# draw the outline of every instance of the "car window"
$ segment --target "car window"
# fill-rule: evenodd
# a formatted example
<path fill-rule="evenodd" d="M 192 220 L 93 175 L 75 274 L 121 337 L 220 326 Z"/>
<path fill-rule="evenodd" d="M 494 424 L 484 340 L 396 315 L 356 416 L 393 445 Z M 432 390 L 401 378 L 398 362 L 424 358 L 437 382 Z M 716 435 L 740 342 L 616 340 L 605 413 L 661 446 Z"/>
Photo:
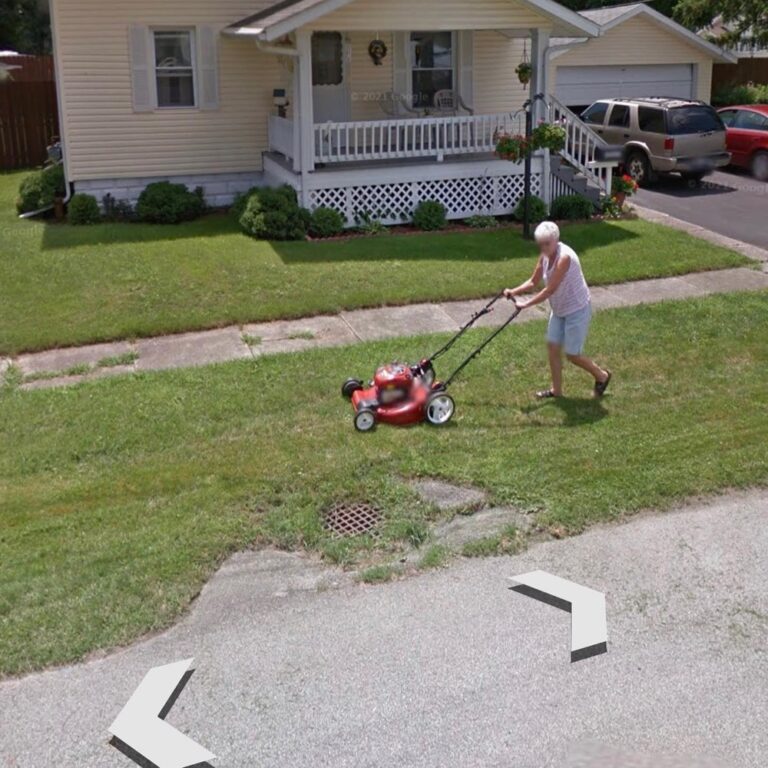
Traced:
<path fill-rule="evenodd" d="M 718 112 L 719 115 L 724 124 L 728 127 L 732 126 L 738 114 L 738 110 L 732 109 L 730 110 L 725 110 Z"/>
<path fill-rule="evenodd" d="M 588 123 L 602 125 L 609 106 L 607 102 L 596 102 L 583 112 L 581 116 L 581 119 Z"/>
<path fill-rule="evenodd" d="M 733 125 L 733 127 L 741 129 L 750 130 L 768 131 L 768 117 L 759 113 L 748 110 L 740 110 L 737 115 Z"/>
<path fill-rule="evenodd" d="M 713 131 L 723 131 L 725 126 L 715 110 L 709 106 L 697 105 L 672 108 L 668 110 L 667 122 L 669 134 L 674 135 L 702 133 Z"/>
<path fill-rule="evenodd" d="M 629 125 L 630 108 L 626 105 L 614 104 L 609 119 L 609 125 L 616 127 L 628 127 Z"/>
<path fill-rule="evenodd" d="M 662 133 L 666 133 L 666 127 L 664 111 L 658 108 L 638 106 L 638 126 L 641 131 L 664 134 Z"/>

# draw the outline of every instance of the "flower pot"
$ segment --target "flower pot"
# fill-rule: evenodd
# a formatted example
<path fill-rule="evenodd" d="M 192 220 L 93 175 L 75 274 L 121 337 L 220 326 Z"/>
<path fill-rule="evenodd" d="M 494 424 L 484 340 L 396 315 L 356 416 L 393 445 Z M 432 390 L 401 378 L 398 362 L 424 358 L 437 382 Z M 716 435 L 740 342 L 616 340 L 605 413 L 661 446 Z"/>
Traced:
<path fill-rule="evenodd" d="M 614 201 L 621 207 L 623 207 L 625 203 L 626 199 L 626 193 L 622 191 L 616 192 L 613 196 Z"/>

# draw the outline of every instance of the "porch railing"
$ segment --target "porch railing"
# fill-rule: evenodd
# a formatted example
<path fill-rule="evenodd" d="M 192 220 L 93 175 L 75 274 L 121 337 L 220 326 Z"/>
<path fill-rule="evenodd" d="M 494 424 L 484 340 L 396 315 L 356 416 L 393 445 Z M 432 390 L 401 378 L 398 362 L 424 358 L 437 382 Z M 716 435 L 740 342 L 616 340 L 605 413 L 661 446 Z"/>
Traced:
<path fill-rule="evenodd" d="M 357 161 L 433 157 L 440 162 L 445 156 L 492 152 L 495 148 L 494 136 L 497 131 L 522 132 L 523 126 L 520 119 L 508 114 L 488 114 L 450 117 L 432 117 L 353 122 L 331 122 L 314 125 L 315 162 L 325 164 Z"/>
<path fill-rule="evenodd" d="M 613 168 L 617 163 L 598 160 L 600 150 L 608 146 L 607 142 L 594 131 L 567 107 L 552 96 L 547 96 L 548 122 L 561 125 L 566 130 L 566 142 L 559 154 L 589 181 L 607 194 L 611 191 Z"/>
<path fill-rule="evenodd" d="M 270 115 L 268 125 L 268 140 L 270 150 L 279 152 L 287 158 L 292 159 L 294 152 L 294 124 L 292 120 L 274 115 Z"/>

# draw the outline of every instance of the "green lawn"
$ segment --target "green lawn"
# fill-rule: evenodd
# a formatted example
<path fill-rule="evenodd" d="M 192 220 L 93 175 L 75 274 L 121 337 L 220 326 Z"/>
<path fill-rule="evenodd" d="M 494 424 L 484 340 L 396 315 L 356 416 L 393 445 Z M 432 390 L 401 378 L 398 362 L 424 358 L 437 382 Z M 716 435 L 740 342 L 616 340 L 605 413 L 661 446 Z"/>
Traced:
<path fill-rule="evenodd" d="M 529 275 L 535 260 L 534 247 L 512 229 L 485 232 L 397 236 L 318 243 L 272 243 L 246 238 L 229 217 L 219 215 L 176 227 L 129 224 L 75 227 L 17 220 L 12 206 L 22 173 L 0 175 L 0 355 L 106 340 L 148 336 L 262 320 L 334 312 L 343 308 L 486 296 Z M 603 224 L 580 224 L 567 227 L 563 236 L 582 256 L 588 279 L 593 285 L 748 264 L 743 256 L 675 231 L 638 221 Z"/>
<path fill-rule="evenodd" d="M 542 404 L 532 401 L 531 392 L 546 383 L 542 321 L 513 327 L 475 362 L 453 388 L 459 406 L 455 422 L 441 430 L 380 428 L 367 436 L 354 433 L 350 407 L 337 395 L 340 382 L 349 375 L 368 376 L 376 363 L 394 357 L 411 360 L 433 347 L 439 339 L 410 339 L 237 362 L 206 368 L 129 376 L 47 391 L 0 390 L 0 673 L 12 674 L 78 658 L 94 649 L 122 643 L 174 621 L 228 552 L 265 543 L 316 549 L 334 561 L 376 564 L 395 556 L 405 541 L 422 541 L 435 511 L 414 498 L 402 479 L 417 475 L 439 476 L 488 489 L 493 501 L 537 510 L 541 523 L 574 530 L 644 508 L 666 505 L 685 496 L 768 482 L 768 348 L 765 343 L 768 293 L 761 293 L 604 311 L 596 315 L 589 350 L 616 373 L 608 398 L 588 400 L 590 383 L 571 369 L 565 382 L 572 399 Z M 332 501 L 343 499 L 376 500 L 387 516 L 381 541 L 338 545 L 324 535 L 319 514 Z M 425 567 L 443 559 L 425 543 Z M 386 569 L 367 572 L 369 581 L 386 577 Z"/>

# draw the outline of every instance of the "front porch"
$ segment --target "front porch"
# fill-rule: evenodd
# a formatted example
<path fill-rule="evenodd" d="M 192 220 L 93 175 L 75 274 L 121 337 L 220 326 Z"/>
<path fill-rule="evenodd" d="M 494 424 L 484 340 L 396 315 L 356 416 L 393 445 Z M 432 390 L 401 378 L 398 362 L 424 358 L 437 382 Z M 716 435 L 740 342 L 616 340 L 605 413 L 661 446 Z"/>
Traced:
<path fill-rule="evenodd" d="M 512 213 L 524 192 L 523 165 L 499 159 L 490 153 L 462 153 L 441 162 L 417 157 L 393 160 L 377 159 L 341 161 L 320 167 L 307 174 L 297 173 L 292 167 L 291 161 L 278 152 L 268 152 L 264 158 L 265 177 L 272 184 L 290 184 L 297 190 L 303 205 L 311 209 L 323 206 L 335 208 L 345 216 L 348 226 L 358 225 L 368 216 L 391 226 L 409 221 L 417 205 L 424 200 L 437 200 L 445 206 L 447 218 L 453 220 L 478 215 L 507 215 Z M 548 158 L 543 154 L 532 157 L 531 193 L 545 199 L 549 198 Z"/>

